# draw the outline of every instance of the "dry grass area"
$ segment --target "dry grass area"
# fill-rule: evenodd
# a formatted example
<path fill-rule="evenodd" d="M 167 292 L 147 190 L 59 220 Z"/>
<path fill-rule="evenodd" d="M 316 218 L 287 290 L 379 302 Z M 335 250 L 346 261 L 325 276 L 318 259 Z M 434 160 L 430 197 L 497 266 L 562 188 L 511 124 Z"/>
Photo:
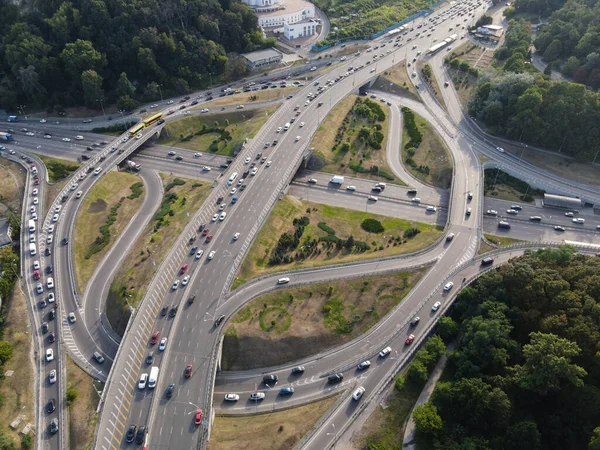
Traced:
<path fill-rule="evenodd" d="M 47 214 L 49 209 L 52 205 L 52 202 L 56 199 L 66 186 L 68 180 L 63 180 L 63 181 L 51 184 L 47 184 L 44 188 L 44 216 L 38 214 L 38 217 L 43 218 Z"/>
<path fill-rule="evenodd" d="M 67 361 L 67 395 L 71 392 L 76 392 L 76 397 L 69 407 L 69 442 L 71 450 L 87 450 L 92 448 L 94 432 L 98 418 L 96 411 L 97 406 L 100 399 L 93 384 L 93 379 L 75 364 L 70 357 L 65 354 Z"/>
<path fill-rule="evenodd" d="M 363 211 L 359 211 L 303 201 L 287 196 L 276 204 L 265 224 L 259 233 L 240 268 L 237 286 L 255 277 L 268 273 L 354 261 L 415 252 L 428 246 L 441 235 L 441 227 L 399 218 L 392 218 Z M 272 266 L 268 265 L 271 254 L 282 234 L 294 230 L 292 220 L 306 215 L 310 220 L 310 224 L 306 226 L 297 250 L 291 253 L 292 256 L 310 240 L 326 236 L 327 232 L 317 226 L 321 221 L 334 230 L 338 238 L 347 239 L 351 234 L 356 241 L 365 241 L 371 248 L 363 252 L 350 252 L 345 249 L 326 248 L 324 243 L 318 243 L 318 252 L 303 260 L 296 260 L 290 263 Z M 361 228 L 361 222 L 369 217 L 381 222 L 385 231 L 380 234 L 368 233 Z M 414 237 L 406 239 L 402 236 L 408 228 L 417 228 L 421 232 Z"/>
<path fill-rule="evenodd" d="M 13 212 L 17 210 L 17 214 L 20 214 L 21 200 L 22 202 L 25 177 L 25 171 L 19 164 L 3 159 L 0 164 L 0 217 L 5 216 L 6 209 Z"/>
<path fill-rule="evenodd" d="M 322 161 L 323 165 L 318 170 L 335 174 L 353 176 L 380 181 L 400 183 L 387 163 L 386 152 L 387 139 L 389 127 L 389 107 L 383 103 L 354 95 L 349 95 L 336 105 L 320 126 L 312 140 L 310 146 L 315 148 L 314 154 Z M 370 102 L 380 107 L 386 117 L 382 122 L 369 123 L 366 118 L 360 117 L 352 111 L 356 101 Z M 382 126 L 380 131 L 384 136 L 379 150 L 373 148 L 359 138 L 359 132 L 363 126 L 374 132 L 373 126 Z M 347 143 L 347 147 L 343 146 Z"/>
<path fill-rule="evenodd" d="M 118 271 L 112 283 L 107 302 L 107 316 L 114 330 L 120 334 L 124 332 L 130 314 L 128 304 L 135 307 L 143 297 L 150 282 L 165 256 L 188 222 L 190 216 L 194 214 L 202 204 L 210 192 L 210 183 L 161 174 L 166 193 L 155 216 L 147 226 L 131 249 Z M 182 180 L 186 184 L 173 186 L 167 192 L 167 187 L 175 180 Z M 165 216 L 160 227 L 157 219 L 161 212 L 165 212 Z M 169 196 L 175 194 L 175 199 Z M 172 217 L 168 211 L 172 211 Z"/>
<path fill-rule="evenodd" d="M 428 122 L 414 113 L 415 122 L 422 134 L 422 141 L 418 148 L 412 148 L 408 150 L 403 146 L 402 149 L 402 160 L 405 166 L 410 172 L 414 176 L 425 183 L 438 187 L 446 189 L 450 187 L 452 179 L 453 168 L 451 156 L 445 144 Z M 404 120 L 403 137 L 402 141 L 404 145 L 411 140 L 406 130 L 406 120 Z M 415 162 L 415 167 L 407 163 L 407 159 L 411 159 Z"/>
<path fill-rule="evenodd" d="M 486 253 L 487 253 L 496 249 L 497 248 L 489 244 L 488 243 L 488 242 L 482 239 L 480 243 L 478 254 L 480 255 Z"/>
<path fill-rule="evenodd" d="M 246 370 L 280 365 L 290 361 L 300 359 L 343 344 L 366 332 L 398 304 L 399 304 L 428 269 L 421 269 L 379 276 L 364 277 L 329 283 L 323 283 L 302 287 L 283 289 L 258 297 L 236 314 L 226 331 L 223 349 L 223 370 Z"/>
<path fill-rule="evenodd" d="M 319 419 L 333 404 L 337 399 L 336 395 L 323 400 L 299 407 L 272 413 L 239 417 L 231 417 L 217 416 L 211 431 L 211 438 L 208 444 L 208 450 L 289 450 L 312 428 Z"/>
<path fill-rule="evenodd" d="M 240 149 L 245 138 L 252 138 L 276 110 L 279 107 L 274 105 L 269 107 L 206 115 L 196 115 L 182 118 L 168 123 L 164 129 L 158 143 L 165 145 L 172 146 L 210 153 L 215 153 L 232 156 Z M 216 129 L 205 134 L 199 133 L 204 127 L 224 129 L 229 133 L 229 137 L 222 136 L 221 132 Z M 214 141 L 218 142 L 215 147 Z"/>
<path fill-rule="evenodd" d="M 420 98 L 409 78 L 406 67 L 406 61 L 404 60 L 391 68 L 383 72 L 376 81 L 373 87 L 376 90 L 380 90 L 409 98 L 413 100 L 420 101 Z"/>
<path fill-rule="evenodd" d="M 18 433 L 28 422 L 35 425 L 34 380 L 34 373 L 32 363 L 32 355 L 31 340 L 32 332 L 30 325 L 25 296 L 18 283 L 13 292 L 3 332 L 3 340 L 10 342 L 13 348 L 13 353 L 11 359 L 7 361 L 3 367 L 3 371 L 13 370 L 14 374 L 9 377 L 2 377 L 0 381 L 0 427 L 4 436 L 9 437 L 19 443 L 21 439 Z M 20 415 L 24 415 L 24 420 L 16 430 L 12 430 L 8 425 Z"/>
<path fill-rule="evenodd" d="M 284 99 L 289 95 L 293 94 L 298 91 L 301 87 L 290 86 L 285 88 L 272 88 L 250 92 L 245 92 L 224 97 L 220 97 L 200 105 L 194 109 L 210 108 L 237 105 L 241 104 L 244 105 L 255 103 L 265 102 L 280 99 Z"/>
<path fill-rule="evenodd" d="M 489 234 L 484 234 L 485 238 L 489 241 L 496 244 L 497 245 L 502 247 L 511 245 L 513 244 L 525 242 L 525 241 L 502 236 L 498 236 Z"/>
<path fill-rule="evenodd" d="M 504 200 L 513 202 L 535 204 L 535 199 L 528 201 L 522 200 L 521 197 L 523 197 L 523 193 L 517 190 L 510 186 L 503 184 L 498 183 L 494 186 L 494 190 L 485 192 L 485 196 Z"/>
<path fill-rule="evenodd" d="M 472 66 L 481 71 L 491 66 L 494 60 L 493 55 L 493 50 L 483 47 L 478 46 L 470 42 L 466 42 L 453 50 L 445 59 L 448 61 L 456 57 L 467 62 Z M 467 107 L 467 103 L 477 84 L 477 78 L 472 75 L 452 68 L 448 66 L 447 69 L 450 74 L 453 83 L 463 109 Z"/>
<path fill-rule="evenodd" d="M 125 172 L 118 172 L 112 171 L 104 176 L 84 199 L 78 214 L 74 235 L 74 251 L 77 283 L 79 292 L 84 292 L 87 284 L 94 272 L 97 265 L 111 248 L 131 219 L 141 206 L 145 196 L 145 190 L 139 197 L 132 199 L 126 198 L 132 194 L 131 186 L 142 181 L 138 176 Z M 123 198 L 124 199 L 117 212 L 116 219 L 110 228 L 110 241 L 101 251 L 86 258 L 86 254 L 96 239 L 101 236 L 99 228 L 105 225 L 113 207 Z M 56 236 L 59 240 L 63 238 Z"/>

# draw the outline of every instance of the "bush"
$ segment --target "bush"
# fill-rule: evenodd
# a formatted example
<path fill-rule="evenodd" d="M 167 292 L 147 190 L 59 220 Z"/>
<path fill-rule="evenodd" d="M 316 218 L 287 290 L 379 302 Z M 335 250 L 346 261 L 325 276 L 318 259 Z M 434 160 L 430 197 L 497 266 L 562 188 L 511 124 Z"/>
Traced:
<path fill-rule="evenodd" d="M 130 199 L 134 199 L 140 197 L 143 191 L 143 183 L 141 182 L 137 182 L 130 186 L 130 190 L 133 192 L 126 198 Z"/>
<path fill-rule="evenodd" d="M 336 234 L 335 230 L 330 227 L 324 222 L 319 222 L 317 226 L 329 235 L 333 236 Z"/>
<path fill-rule="evenodd" d="M 110 243 L 110 228 L 116 220 L 118 211 L 126 197 L 122 197 L 117 204 L 112 207 L 106 221 L 99 229 L 100 234 L 89 247 L 84 256 L 85 259 L 89 259 L 93 255 L 100 252 L 104 248 Z"/>
<path fill-rule="evenodd" d="M 404 237 L 408 239 L 413 237 L 420 233 L 421 231 L 417 228 L 415 228 L 411 227 L 404 231 Z"/>
<path fill-rule="evenodd" d="M 381 222 L 375 219 L 371 218 L 368 218 L 363 220 L 361 224 L 361 228 L 366 231 L 372 233 L 381 233 L 385 230 Z"/>
<path fill-rule="evenodd" d="M 32 437 L 30 434 L 26 434 L 22 436 L 21 441 L 21 448 L 24 450 L 28 450 L 32 448 Z"/>
<path fill-rule="evenodd" d="M 68 388 L 67 391 L 66 395 L 67 401 L 67 406 L 69 406 L 75 401 L 78 396 L 78 392 L 74 389 L 72 388 Z"/>
<path fill-rule="evenodd" d="M 184 180 L 177 178 L 175 178 L 172 182 L 168 183 L 165 187 L 165 192 L 167 192 L 174 187 L 177 186 L 185 185 L 186 182 Z"/>

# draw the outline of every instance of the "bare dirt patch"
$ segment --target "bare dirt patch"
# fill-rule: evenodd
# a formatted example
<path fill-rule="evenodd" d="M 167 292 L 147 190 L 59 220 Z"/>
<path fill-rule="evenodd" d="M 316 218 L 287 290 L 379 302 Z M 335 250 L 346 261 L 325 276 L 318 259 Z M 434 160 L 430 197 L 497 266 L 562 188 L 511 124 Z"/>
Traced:
<path fill-rule="evenodd" d="M 428 269 L 412 270 L 388 275 L 365 277 L 331 283 L 322 283 L 304 287 L 283 289 L 258 297 L 236 314 L 226 330 L 223 351 L 223 366 L 225 370 L 243 370 L 273 366 L 309 356 L 342 344 L 366 332 L 402 300 Z"/>
<path fill-rule="evenodd" d="M 277 412 L 265 414 L 240 417 L 231 417 L 217 416 L 211 431 L 211 438 L 208 445 L 208 450 L 228 450 L 232 449 L 247 450 L 287 450 L 292 448 L 314 425 L 318 420 L 332 405 L 336 400 L 338 396 L 333 396 L 323 400 L 299 407 Z"/>
<path fill-rule="evenodd" d="M 420 98 L 417 93 L 407 74 L 406 61 L 402 61 L 391 68 L 385 71 L 379 76 L 372 89 L 381 90 L 393 94 L 406 97 L 416 101 L 420 101 Z"/>
<path fill-rule="evenodd" d="M 291 86 L 289 87 L 268 89 L 250 92 L 245 92 L 216 99 L 202 104 L 201 108 L 210 108 L 243 104 L 243 105 L 283 99 L 289 95 L 294 93 L 299 90 L 299 87 Z"/>
<path fill-rule="evenodd" d="M 97 200 L 89 204 L 89 206 L 86 211 L 92 214 L 100 213 L 106 210 L 108 205 L 107 204 L 105 200 L 101 199 L 97 199 Z"/>
<path fill-rule="evenodd" d="M 93 379 L 89 376 L 74 363 L 69 356 L 66 356 L 67 360 L 67 397 L 75 397 L 72 401 L 69 407 L 69 437 L 70 449 L 75 450 L 86 449 L 90 449 L 93 441 L 94 432 L 98 417 L 96 413 L 99 397 L 93 384 Z"/>

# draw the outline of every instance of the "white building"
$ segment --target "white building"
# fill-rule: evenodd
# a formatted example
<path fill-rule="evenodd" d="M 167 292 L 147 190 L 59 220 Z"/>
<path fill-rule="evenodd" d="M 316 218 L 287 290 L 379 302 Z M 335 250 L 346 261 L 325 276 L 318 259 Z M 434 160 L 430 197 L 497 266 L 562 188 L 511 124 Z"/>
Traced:
<path fill-rule="evenodd" d="M 246 59 L 248 68 L 253 69 L 269 65 L 280 64 L 283 58 L 283 53 L 273 47 L 268 49 L 260 50 L 244 54 L 241 55 Z"/>
<path fill-rule="evenodd" d="M 313 4 L 306 0 L 242 0 L 253 9 L 257 15 L 259 26 L 263 28 L 268 28 L 281 27 L 285 24 L 292 24 L 315 17 L 315 8 Z"/>
<path fill-rule="evenodd" d="M 318 22 L 313 19 L 305 19 L 298 22 L 292 24 L 284 23 L 284 35 L 287 39 L 292 40 L 300 37 L 309 36 L 313 35 L 317 33 L 317 28 Z"/>

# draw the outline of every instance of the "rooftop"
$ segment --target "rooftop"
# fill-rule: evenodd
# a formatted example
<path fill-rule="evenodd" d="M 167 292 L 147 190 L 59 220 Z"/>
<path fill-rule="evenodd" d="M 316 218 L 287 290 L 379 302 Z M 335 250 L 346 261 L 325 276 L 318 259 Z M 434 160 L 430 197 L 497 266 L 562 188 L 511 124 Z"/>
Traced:
<path fill-rule="evenodd" d="M 248 60 L 253 63 L 267 59 L 277 57 L 283 57 L 283 53 L 273 48 L 268 49 L 260 50 L 248 53 L 241 55 Z"/>
<path fill-rule="evenodd" d="M 313 4 L 306 0 L 282 0 L 282 2 L 277 5 L 281 8 L 273 11 L 261 12 L 256 13 L 259 18 L 277 17 L 286 14 L 290 14 L 294 13 L 299 12 L 306 8 L 314 8 Z"/>
<path fill-rule="evenodd" d="M 7 245 L 12 243 L 12 239 L 8 235 L 9 224 L 9 220 L 7 219 L 0 219 L 0 247 Z"/>

